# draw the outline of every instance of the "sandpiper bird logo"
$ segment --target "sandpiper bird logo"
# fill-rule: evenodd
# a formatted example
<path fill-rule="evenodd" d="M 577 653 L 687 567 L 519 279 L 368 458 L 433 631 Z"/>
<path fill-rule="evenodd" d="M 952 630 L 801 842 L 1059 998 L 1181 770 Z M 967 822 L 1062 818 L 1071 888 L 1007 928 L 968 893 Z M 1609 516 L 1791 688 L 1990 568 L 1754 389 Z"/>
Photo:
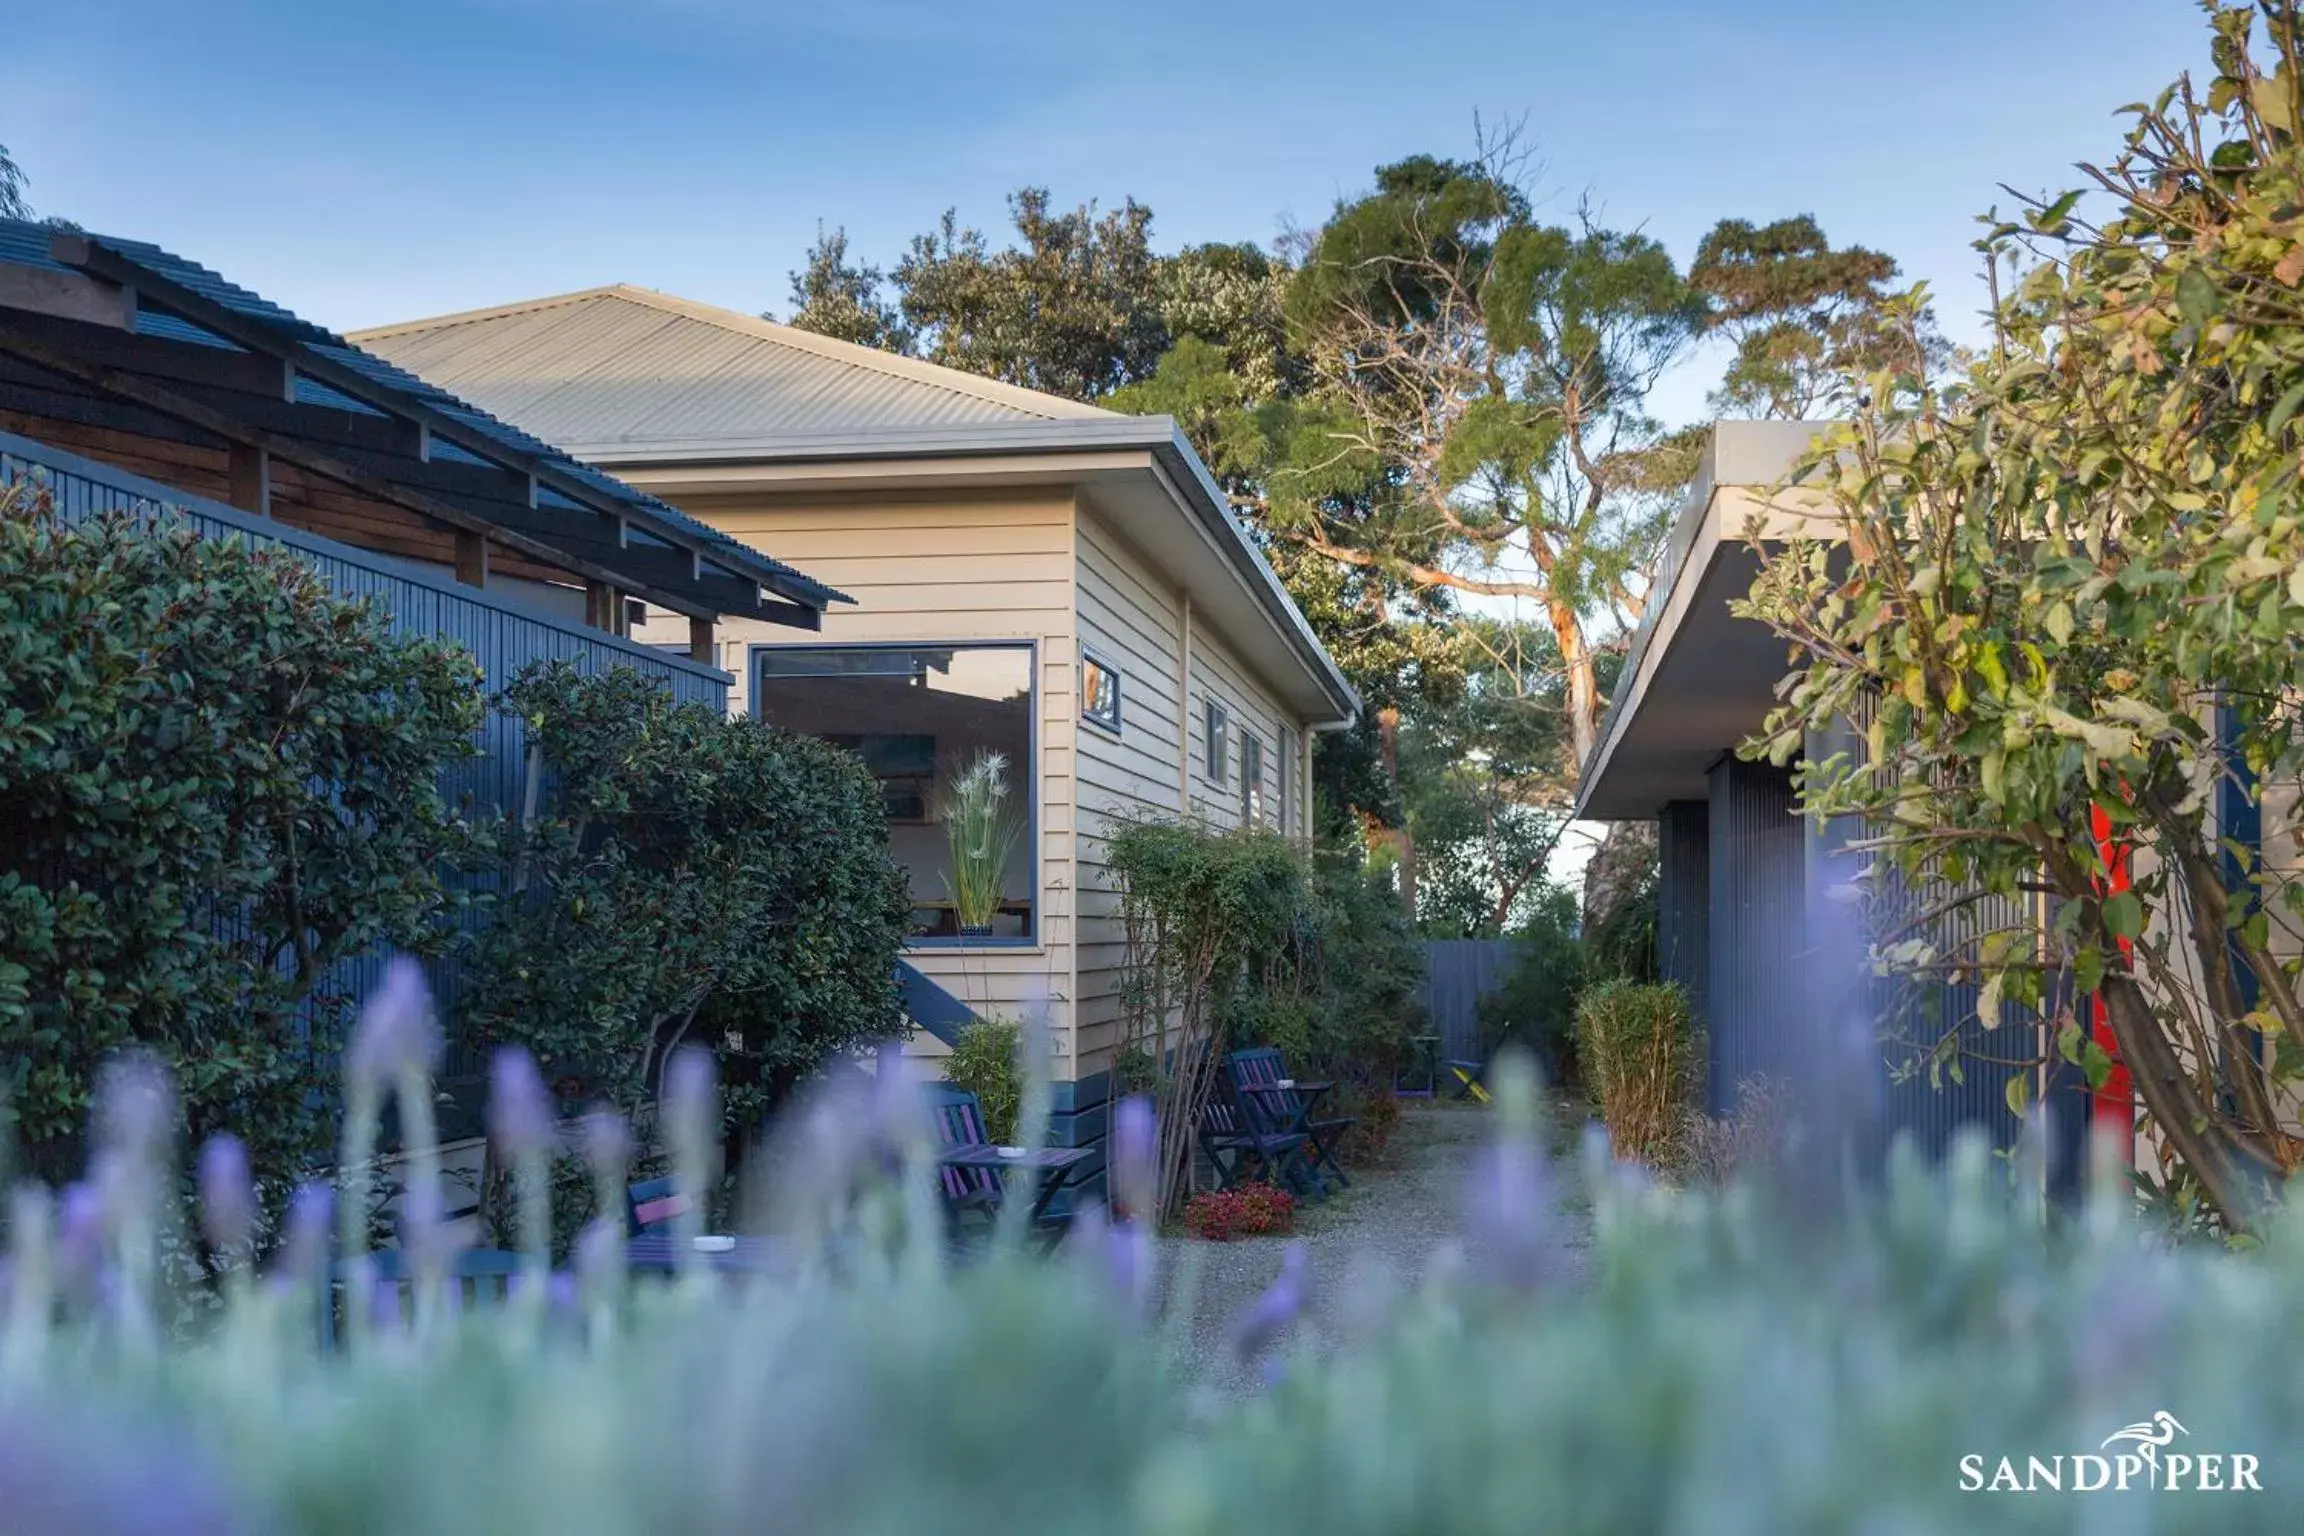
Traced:
<path fill-rule="evenodd" d="M 2156 1412 L 2151 1419 L 2130 1424 L 2108 1436 L 2100 1445 L 2099 1450 L 2108 1449 L 2116 1444 L 2126 1442 L 2136 1445 L 2149 1467 L 2153 1484 L 2158 1482 L 2160 1449 L 2169 1445 L 2177 1435 L 2190 1433 L 2169 1411 L 2164 1409 Z"/>

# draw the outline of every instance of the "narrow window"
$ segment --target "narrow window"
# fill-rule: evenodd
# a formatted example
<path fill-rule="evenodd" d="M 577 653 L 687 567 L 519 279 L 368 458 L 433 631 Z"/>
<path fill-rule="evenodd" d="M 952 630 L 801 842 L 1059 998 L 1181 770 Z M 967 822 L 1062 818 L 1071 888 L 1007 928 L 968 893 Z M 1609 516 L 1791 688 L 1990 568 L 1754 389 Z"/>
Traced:
<path fill-rule="evenodd" d="M 1120 674 L 1092 655 L 1084 653 L 1082 663 L 1082 715 L 1084 719 L 1116 733 L 1122 729 L 1122 679 Z"/>
<path fill-rule="evenodd" d="M 1279 733 L 1275 769 L 1278 829 L 1285 834 L 1293 830 L 1294 814 L 1292 793 L 1295 759 L 1298 751 L 1296 731 L 1291 727 L 1282 726 Z"/>
<path fill-rule="evenodd" d="M 1221 785 L 1229 780 L 1229 719 L 1227 709 L 1220 703 L 1210 699 L 1206 705 L 1204 733 L 1205 760 L 1203 773 L 1210 782 Z"/>
<path fill-rule="evenodd" d="M 1253 731 L 1243 731 L 1241 745 L 1241 812 L 1244 825 L 1259 825 L 1263 820 L 1265 808 L 1263 774 L 1263 742 Z"/>

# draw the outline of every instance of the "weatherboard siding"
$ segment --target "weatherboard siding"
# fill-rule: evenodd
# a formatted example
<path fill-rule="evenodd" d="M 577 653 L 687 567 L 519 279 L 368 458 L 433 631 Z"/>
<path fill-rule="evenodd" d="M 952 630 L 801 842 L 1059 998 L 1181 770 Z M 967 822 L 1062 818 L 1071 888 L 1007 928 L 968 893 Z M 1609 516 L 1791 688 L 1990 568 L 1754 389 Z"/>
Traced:
<path fill-rule="evenodd" d="M 1117 669 L 1122 677 L 1122 729 L 1116 734 L 1086 721 L 1077 726 L 1078 859 L 1077 1052 L 1083 1074 L 1108 1069 L 1120 1036 L 1126 954 L 1118 883 L 1105 862 L 1109 834 L 1116 825 L 1139 819 L 1188 819 L 1223 828 L 1240 823 L 1238 732 L 1251 726 L 1265 743 L 1264 779 L 1268 817 L 1278 820 L 1280 726 L 1287 725 L 1302 742 L 1304 722 L 1288 715 L 1272 691 L 1256 681 L 1221 633 L 1187 610 L 1183 595 L 1136 546 L 1096 513 L 1083 507 L 1078 526 L 1078 630 L 1080 645 Z M 1205 780 L 1201 733 L 1205 703 L 1211 695 L 1228 706 L 1234 722 L 1230 772 L 1222 790 Z M 1302 831 L 1301 763 L 1290 768 L 1291 829 Z"/>
<path fill-rule="evenodd" d="M 1066 492 L 1017 492 L 988 496 L 903 497 L 887 495 L 783 500 L 760 494 L 682 496 L 681 509 L 740 540 L 780 551 L 778 556 L 857 600 L 830 608 L 819 635 L 748 621 L 724 621 L 715 632 L 720 664 L 736 678 L 730 708 L 750 710 L 752 645 L 1025 641 L 1036 646 L 1039 938 L 1033 945 L 985 946 L 913 945 L 906 956 L 919 970 L 980 1014 L 1018 1015 L 1043 980 L 1051 1001 L 1056 1076 L 1069 1081 L 1077 1075 L 1073 1033 L 1075 758 L 1077 740 L 1072 501 Z M 686 619 L 652 614 L 639 639 L 685 641 Z M 946 1048 L 918 1031 L 910 1048 L 918 1056 L 941 1056 Z"/>

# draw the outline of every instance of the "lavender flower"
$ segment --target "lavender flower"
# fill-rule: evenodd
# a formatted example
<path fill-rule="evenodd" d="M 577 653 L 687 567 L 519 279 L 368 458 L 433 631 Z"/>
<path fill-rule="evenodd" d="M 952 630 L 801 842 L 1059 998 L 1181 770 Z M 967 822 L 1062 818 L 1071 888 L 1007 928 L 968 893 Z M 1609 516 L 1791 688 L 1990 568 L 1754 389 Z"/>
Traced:
<path fill-rule="evenodd" d="M 623 1266 L 624 1231 L 612 1217 L 603 1216 L 588 1223 L 579 1235 L 575 1247 L 576 1280 L 585 1293 L 596 1295 L 613 1286 Z"/>
<path fill-rule="evenodd" d="M 1467 1191 L 1466 1216 L 1475 1275 L 1512 1290 L 1533 1290 L 1548 1284 L 1557 1274 L 1564 1241 L 1547 1160 L 1531 1141 L 1499 1140 L 1481 1149 L 1474 1161 Z"/>
<path fill-rule="evenodd" d="M 1228 1345 L 1236 1359 L 1247 1365 L 1259 1360 L 1303 1310 L 1308 1298 L 1308 1259 L 1302 1241 L 1291 1241 L 1286 1247 L 1279 1272 L 1270 1286 L 1233 1320 L 1228 1333 Z"/>
<path fill-rule="evenodd" d="M 631 1140 L 629 1130 L 623 1117 L 605 1108 L 596 1108 L 583 1115 L 581 1133 L 587 1161 L 597 1179 L 608 1185 L 622 1182 L 628 1171 L 631 1153 Z"/>
<path fill-rule="evenodd" d="M 1158 1196 L 1159 1131 L 1153 1102 L 1143 1095 L 1132 1095 L 1121 1102 L 1114 1114 L 1110 1143 L 1111 1181 L 1116 1203 L 1122 1214 L 1139 1221 L 1152 1219 Z"/>
<path fill-rule="evenodd" d="M 676 1144 L 686 1138 L 705 1139 L 715 1135 L 716 1062 L 711 1052 L 698 1047 L 685 1047 L 674 1053 L 664 1075 L 663 1105 L 671 1136 Z"/>
<path fill-rule="evenodd" d="M 201 1150 L 198 1165 L 201 1230 L 215 1252 L 238 1254 L 252 1237 L 256 1218 L 256 1205 L 246 1148 L 238 1138 L 222 1133 L 208 1138 Z"/>
<path fill-rule="evenodd" d="M 92 1183 L 82 1182 L 69 1185 L 62 1195 L 57 1226 L 57 1263 L 60 1279 L 68 1290 L 78 1290 L 92 1283 L 101 1262 L 106 1225 L 104 1196 Z"/>
<path fill-rule="evenodd" d="M 428 1072 L 437 1050 L 433 1021 L 431 994 L 420 965 L 412 958 L 401 954 L 388 962 L 381 982 L 363 1004 L 346 1059 L 346 1071 L 355 1084 L 377 1089 L 399 1076 Z"/>
<path fill-rule="evenodd" d="M 98 1140 L 139 1167 L 159 1161 L 174 1122 L 174 1094 L 168 1074 L 155 1056 L 136 1051 L 110 1061 L 101 1072 L 96 1095 Z"/>
<path fill-rule="evenodd" d="M 329 1229 L 333 1215 L 333 1191 L 325 1184 L 307 1181 L 296 1188 L 288 1206 L 283 1237 L 276 1264 L 276 1278 L 284 1284 L 317 1284 L 326 1263 Z"/>
<path fill-rule="evenodd" d="M 41 1412 L 19 1411 L 0 1419 L 0 1530 L 15 1536 L 225 1536 L 250 1529 L 244 1515 L 232 1508 L 223 1483 L 192 1444 L 135 1425 L 123 1426 L 114 1413 L 97 1418 L 45 1408 Z"/>
<path fill-rule="evenodd" d="M 517 1159 L 547 1152 L 555 1127 L 556 1117 L 533 1056 L 522 1046 L 501 1047 L 492 1059 L 489 1109 L 492 1134 L 500 1150 Z"/>

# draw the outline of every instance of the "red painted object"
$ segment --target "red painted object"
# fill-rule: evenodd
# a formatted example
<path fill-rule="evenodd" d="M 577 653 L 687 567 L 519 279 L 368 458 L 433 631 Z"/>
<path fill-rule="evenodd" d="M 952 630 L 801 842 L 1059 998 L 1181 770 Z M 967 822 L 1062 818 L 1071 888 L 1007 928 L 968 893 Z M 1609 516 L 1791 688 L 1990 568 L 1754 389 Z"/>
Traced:
<path fill-rule="evenodd" d="M 2091 1125 L 2096 1134 L 2114 1136 L 2127 1159 L 2133 1162 L 2135 1104 L 2131 1074 L 2120 1058 L 2101 995 L 2091 998 L 2092 1034 L 2097 1044 L 2112 1058 L 2113 1066 L 2103 1086 L 2093 1094 Z M 2131 889 L 2130 846 L 2114 839 L 2109 815 L 2099 806 L 2092 808 L 2092 833 L 2109 874 L 2103 894 L 2114 895 Z M 2117 940 L 2123 965 L 2132 961 L 2132 941 Z"/>

